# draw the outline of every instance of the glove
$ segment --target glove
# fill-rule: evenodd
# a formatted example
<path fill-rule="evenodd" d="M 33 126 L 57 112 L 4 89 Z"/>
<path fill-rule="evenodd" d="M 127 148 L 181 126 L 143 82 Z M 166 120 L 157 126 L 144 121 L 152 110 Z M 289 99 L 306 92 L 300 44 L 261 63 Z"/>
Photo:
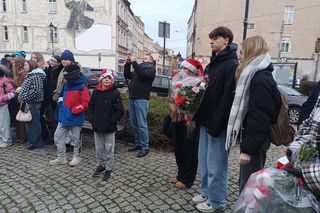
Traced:
<path fill-rule="evenodd" d="M 290 166 L 286 166 L 284 170 L 288 172 L 288 173 L 293 175 L 297 177 L 303 178 L 302 171 L 301 169 L 297 168 L 293 168 Z"/>
<path fill-rule="evenodd" d="M 11 92 L 7 94 L 9 100 L 13 99 L 15 96 L 15 94 Z"/>
<path fill-rule="evenodd" d="M 21 87 L 17 87 L 16 90 L 17 93 L 19 93 L 21 89 Z"/>

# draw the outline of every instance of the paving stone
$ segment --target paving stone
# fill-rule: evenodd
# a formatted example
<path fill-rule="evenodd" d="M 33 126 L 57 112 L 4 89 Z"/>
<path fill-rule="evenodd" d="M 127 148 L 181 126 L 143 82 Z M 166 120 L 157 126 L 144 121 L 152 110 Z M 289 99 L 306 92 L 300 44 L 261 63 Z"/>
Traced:
<path fill-rule="evenodd" d="M 46 162 L 56 157 L 56 146 L 48 145 L 42 150 L 26 151 L 24 144 L 15 144 L 7 149 L 0 150 L 0 174 L 1 178 L 0 187 L 0 212 L 48 212 L 52 213 L 69 212 L 78 212 L 82 213 L 93 212 L 170 212 L 197 212 L 195 205 L 190 200 L 200 192 L 200 182 L 198 173 L 193 188 L 186 190 L 178 190 L 170 183 L 170 179 L 177 171 L 174 154 L 151 149 L 149 155 L 141 159 L 136 158 L 134 153 L 127 153 L 128 146 L 124 143 L 117 142 L 115 147 L 114 176 L 109 182 L 104 182 L 100 179 L 90 177 L 96 167 L 95 152 L 93 140 L 93 136 L 89 134 L 83 134 L 82 162 L 77 167 L 61 166 L 48 166 Z M 231 149 L 229 160 L 229 193 L 226 212 L 231 212 L 232 207 L 238 196 L 238 179 L 239 167 L 238 163 L 239 151 L 239 144 Z M 275 165 L 276 159 L 283 155 L 281 148 L 272 146 L 268 153 L 267 165 Z M 67 152 L 69 162 L 73 154 Z"/>

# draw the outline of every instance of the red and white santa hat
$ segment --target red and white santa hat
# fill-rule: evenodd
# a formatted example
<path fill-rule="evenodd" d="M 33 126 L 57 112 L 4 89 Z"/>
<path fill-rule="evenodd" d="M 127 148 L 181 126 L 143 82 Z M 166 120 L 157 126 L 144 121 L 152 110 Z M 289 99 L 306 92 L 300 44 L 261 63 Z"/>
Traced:
<path fill-rule="evenodd" d="M 203 76 L 204 74 L 204 72 L 202 64 L 197 60 L 190 58 L 185 60 L 181 63 L 181 67 L 185 68 L 196 74 Z"/>
<path fill-rule="evenodd" d="M 103 69 L 99 78 L 99 82 L 100 81 L 106 77 L 109 76 L 112 80 L 112 84 L 114 81 L 114 75 L 113 70 L 109 69 L 104 69 L 104 71 Z"/>

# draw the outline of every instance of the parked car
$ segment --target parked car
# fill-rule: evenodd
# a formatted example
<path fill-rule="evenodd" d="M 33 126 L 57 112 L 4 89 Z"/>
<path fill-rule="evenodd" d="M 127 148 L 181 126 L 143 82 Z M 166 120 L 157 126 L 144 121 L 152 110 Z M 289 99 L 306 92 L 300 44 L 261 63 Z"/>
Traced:
<path fill-rule="evenodd" d="M 290 123 L 295 124 L 297 124 L 298 120 L 299 120 L 300 112 L 302 105 L 307 99 L 308 98 L 296 90 L 290 87 L 283 85 L 278 85 L 278 87 L 281 93 L 287 98 L 288 102 L 289 109 L 288 112 L 290 120 Z"/>
<path fill-rule="evenodd" d="M 117 72 L 115 78 L 115 82 L 117 82 L 119 88 L 121 88 L 125 86 L 126 86 L 125 80 L 124 77 L 124 73 L 122 72 Z"/>
<path fill-rule="evenodd" d="M 103 69 L 99 68 L 82 67 L 82 73 L 87 77 L 88 81 L 88 86 L 92 88 L 93 87 L 95 87 L 99 82 L 99 78 L 101 73 Z M 118 87 L 122 88 L 125 84 L 123 73 L 119 72 L 115 75 L 115 83 L 118 84 Z"/>
<path fill-rule="evenodd" d="M 88 86 L 90 87 L 94 87 L 98 84 L 100 75 L 102 70 L 104 69 L 94 68 L 86 67 L 82 67 L 82 73 L 87 77 L 88 81 Z"/>
<path fill-rule="evenodd" d="M 155 92 L 156 93 L 160 96 L 168 96 L 170 85 L 171 87 L 172 78 L 167 76 L 161 75 L 156 75 L 151 88 L 151 92 Z"/>

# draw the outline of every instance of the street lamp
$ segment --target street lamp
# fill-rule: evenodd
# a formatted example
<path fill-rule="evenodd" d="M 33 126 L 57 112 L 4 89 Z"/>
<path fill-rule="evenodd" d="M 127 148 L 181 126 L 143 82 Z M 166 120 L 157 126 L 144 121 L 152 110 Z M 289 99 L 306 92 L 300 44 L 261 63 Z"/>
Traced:
<path fill-rule="evenodd" d="M 55 27 L 52 23 L 52 21 L 49 26 L 50 32 L 51 41 L 52 47 L 52 55 L 54 55 L 54 33 Z"/>

